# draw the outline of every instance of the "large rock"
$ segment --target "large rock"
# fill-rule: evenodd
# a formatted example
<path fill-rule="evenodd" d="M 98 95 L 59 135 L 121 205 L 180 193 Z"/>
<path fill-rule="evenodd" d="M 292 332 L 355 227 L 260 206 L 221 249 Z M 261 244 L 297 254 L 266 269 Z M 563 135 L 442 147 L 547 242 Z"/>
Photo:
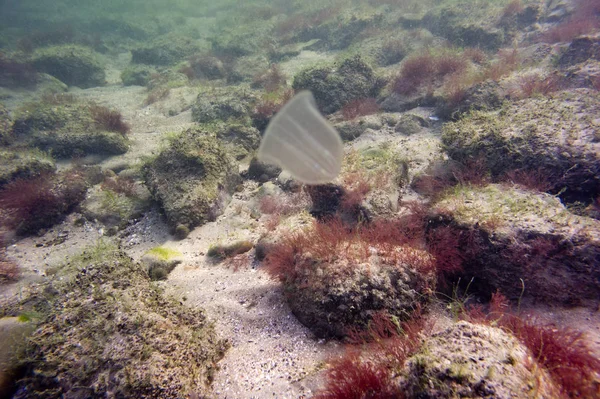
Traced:
<path fill-rule="evenodd" d="M 318 337 L 345 337 L 353 330 L 367 330 L 375 313 L 384 312 L 401 320 L 409 319 L 416 308 L 426 305 L 435 286 L 435 276 L 432 265 L 433 257 L 421 249 L 371 240 L 369 236 L 378 232 L 349 232 L 342 224 L 334 223 L 318 224 L 291 237 L 282 237 L 279 244 L 275 244 L 267 249 L 267 269 L 276 274 L 282 281 L 289 305 L 296 317 Z"/>
<path fill-rule="evenodd" d="M 123 130 L 126 125 L 120 120 L 121 116 L 117 112 L 89 103 L 79 103 L 68 98 L 60 100 L 60 96 L 57 102 L 41 102 L 29 104 L 20 109 L 16 116 L 13 129 L 16 140 L 22 144 L 33 146 L 45 151 L 51 151 L 55 157 L 69 157 L 74 155 L 101 154 L 124 154 L 128 149 L 128 140 Z"/>
<path fill-rule="evenodd" d="M 462 321 L 425 339 L 419 352 L 408 359 L 401 390 L 407 398 L 523 398 L 528 397 L 551 398 L 559 397 L 559 390 L 548 373 L 539 367 L 527 367 L 535 362 L 535 354 L 531 354 L 518 340 L 501 329 L 489 326 L 472 324 L 466 321 Z"/>
<path fill-rule="evenodd" d="M 351 101 L 371 97 L 376 97 L 385 83 L 382 79 L 377 77 L 371 67 L 358 56 L 345 60 L 335 65 L 311 67 L 300 72 L 294 76 L 293 87 L 296 91 L 301 90 L 311 90 L 320 110 L 327 114 L 335 112 Z"/>
<path fill-rule="evenodd" d="M 75 45 L 60 45 L 36 50 L 32 58 L 32 63 L 37 71 L 47 73 L 55 77 L 66 84 L 86 88 L 105 85 L 105 75 L 104 68 L 100 60 L 100 56 L 92 50 L 86 47 Z"/>
<path fill-rule="evenodd" d="M 241 180 L 237 164 L 217 138 L 202 130 L 197 128 L 184 131 L 171 140 L 170 144 L 155 157 L 144 165 L 143 170 L 145 181 L 153 196 L 161 205 L 170 223 L 174 227 L 181 225 L 191 228 L 209 221 L 213 220 L 220 215 L 231 198 L 231 195 Z"/>
<path fill-rule="evenodd" d="M 257 99 L 255 95 L 249 90 L 224 88 L 202 93 L 199 94 L 195 102 L 192 106 L 192 118 L 195 122 L 202 123 L 207 123 L 232 120 L 239 121 L 249 120 L 252 109 Z"/>
<path fill-rule="evenodd" d="M 111 245 L 99 243 L 57 270 L 59 279 L 38 294 L 37 300 L 44 316 L 39 327 L 31 337 L 32 346 L 27 359 L 28 373 L 20 382 L 15 398 L 67 398 L 86 397 L 179 398 L 205 394 L 216 368 L 216 363 L 222 356 L 227 344 L 217 337 L 213 327 L 201 310 L 186 307 L 151 284 L 145 268 Z"/>
<path fill-rule="evenodd" d="M 25 179 L 53 172 L 55 171 L 56 167 L 54 160 L 48 155 L 39 151 L 19 150 L 2 149 L 0 152 L 0 188 L 11 181 L 16 179 L 23 178 Z"/>
<path fill-rule="evenodd" d="M 435 245 L 435 227 L 451 225 L 458 242 L 457 248 L 463 261 L 462 281 L 474 279 L 470 287 L 487 298 L 498 289 L 510 299 L 516 301 L 523 297 L 546 303 L 569 305 L 595 305 L 600 298 L 600 221 L 572 214 L 563 206 L 558 198 L 545 193 L 535 193 L 500 185 L 490 185 L 478 188 L 466 186 L 455 190 L 437 203 L 436 208 L 442 216 L 442 220 L 432 224 L 431 245 Z"/>
<path fill-rule="evenodd" d="M 550 192 L 560 193 L 562 199 L 588 201 L 600 195 L 600 132 L 597 121 L 592 116 L 600 113 L 600 93 L 594 90 L 584 89 L 557 92 L 550 97 L 530 98 L 510 104 L 497 111 L 474 112 L 457 122 L 446 124 L 443 129 L 442 140 L 446 150 L 452 159 L 465 163 L 478 159 L 496 177 L 516 169 L 545 174 L 551 183 Z"/>
<path fill-rule="evenodd" d="M 169 34 L 159 37 L 146 44 L 140 45 L 139 47 L 132 49 L 132 62 L 137 63 L 156 65 L 172 65 L 189 57 L 204 49 L 199 44 L 197 40 L 173 34 Z"/>
<path fill-rule="evenodd" d="M 503 30 L 497 27 L 498 21 L 497 16 L 499 7 L 492 3 L 475 3 L 468 1 L 461 1 L 456 3 L 435 8 L 429 11 L 424 17 L 422 21 L 423 26 L 433 33 L 447 39 L 457 46 L 466 47 L 478 47 L 493 51 L 497 50 L 505 42 L 505 35 Z"/>

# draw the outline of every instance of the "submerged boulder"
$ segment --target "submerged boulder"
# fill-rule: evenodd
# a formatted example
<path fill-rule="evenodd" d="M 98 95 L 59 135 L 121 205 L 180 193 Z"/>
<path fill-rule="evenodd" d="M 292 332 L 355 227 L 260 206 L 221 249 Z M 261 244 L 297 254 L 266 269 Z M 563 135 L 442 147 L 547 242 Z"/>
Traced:
<path fill-rule="evenodd" d="M 232 120 L 239 121 L 249 120 L 254 104 L 257 100 L 256 96 L 250 90 L 225 88 L 199 94 L 195 102 L 192 106 L 192 118 L 195 122 L 202 123 L 207 123 Z"/>
<path fill-rule="evenodd" d="M 86 88 L 105 85 L 105 75 L 104 68 L 100 60 L 100 56 L 92 50 L 86 47 L 77 45 L 60 45 L 36 50 L 32 58 L 32 63 L 37 71 L 47 73 L 55 77 L 66 84 Z"/>
<path fill-rule="evenodd" d="M 503 29 L 497 27 L 499 21 L 497 17 L 498 11 L 502 8 L 494 3 L 475 3 L 468 1 L 460 1 L 449 5 L 442 5 L 431 10 L 422 18 L 422 25 L 434 34 L 444 37 L 457 46 L 468 47 L 478 47 L 493 51 L 497 50 L 505 42 L 505 35 Z"/>
<path fill-rule="evenodd" d="M 43 101 L 29 104 L 21 108 L 17 113 L 13 127 L 13 131 L 16 141 L 22 144 L 39 148 L 44 151 L 51 151 L 54 156 L 62 158 L 75 155 L 102 154 L 112 155 L 125 153 L 128 149 L 128 140 L 125 134 L 129 129 L 128 125 L 122 121 L 121 116 L 118 112 L 95 104 L 84 102 L 79 102 L 69 97 L 57 97 L 52 101 Z"/>
<path fill-rule="evenodd" d="M 181 225 L 191 228 L 205 223 L 214 219 L 221 214 L 231 198 L 233 192 L 241 180 L 237 164 L 221 142 L 209 133 L 199 128 L 192 128 L 180 133 L 171 140 L 167 147 L 143 166 L 143 173 L 146 184 L 155 199 L 159 202 L 165 213 L 169 222 L 173 227 Z"/>
<path fill-rule="evenodd" d="M 509 104 L 496 111 L 479 111 L 473 112 L 456 122 L 443 125 L 442 141 L 446 150 L 452 159 L 465 164 L 473 160 L 481 160 L 485 168 L 491 171 L 493 177 L 500 177 L 510 171 L 519 170 L 542 173 L 548 177 L 551 184 L 549 192 L 560 193 L 561 198 L 571 201 L 588 201 L 600 195 L 600 129 L 598 120 L 593 116 L 600 114 L 600 92 L 583 88 L 555 93 L 548 97 L 529 98 Z"/>
<path fill-rule="evenodd" d="M 351 101 L 371 97 L 376 97 L 385 84 L 383 80 L 376 76 L 372 68 L 359 56 L 355 56 L 335 65 L 311 67 L 300 72 L 294 76 L 293 87 L 296 91 L 301 90 L 311 90 L 320 110 L 327 114 L 337 111 Z"/>
<path fill-rule="evenodd" d="M 18 150 L 4 149 L 0 151 L 0 188 L 13 180 L 21 178 L 25 179 L 54 172 L 56 168 L 55 162 L 48 154 L 35 150 Z"/>
<path fill-rule="evenodd" d="M 463 187 L 455 189 L 435 205 L 442 218 L 430 227 L 452 226 L 453 235 L 458 239 L 456 247 L 463 261 L 462 281 L 474 280 L 470 287 L 486 297 L 499 290 L 510 299 L 516 301 L 521 297 L 549 303 L 568 305 L 595 305 L 600 298 L 600 221 L 572 214 L 561 203 L 559 199 L 548 194 L 531 192 L 513 187 L 492 184 L 484 187 Z M 436 236 L 434 229 L 429 239 L 435 240 Z"/>
<path fill-rule="evenodd" d="M 161 289 L 152 285 L 144 267 L 113 246 L 105 243 L 92 248 L 59 269 L 61 277 L 39 294 L 43 299 L 43 319 L 31 339 L 32 344 L 26 364 L 28 372 L 19 384 L 15 398 L 103 397 L 178 398 L 204 394 L 227 344 L 218 337 L 202 310 L 185 307 L 174 299 L 166 296 Z"/>
<path fill-rule="evenodd" d="M 425 339 L 420 350 L 407 361 L 401 391 L 409 398 L 514 398 L 537 397 L 544 398 L 559 397 L 559 390 L 553 382 L 548 372 L 539 367 L 531 367 L 536 358 L 513 336 L 499 328 L 461 321 Z"/>

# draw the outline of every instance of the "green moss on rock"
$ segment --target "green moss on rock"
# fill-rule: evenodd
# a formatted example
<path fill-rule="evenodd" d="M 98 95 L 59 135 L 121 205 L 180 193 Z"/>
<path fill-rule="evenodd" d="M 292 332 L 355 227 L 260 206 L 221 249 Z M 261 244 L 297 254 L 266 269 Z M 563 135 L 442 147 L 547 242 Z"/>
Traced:
<path fill-rule="evenodd" d="M 29 178 L 56 171 L 56 166 L 54 160 L 47 154 L 38 150 L 14 150 L 9 148 L 0 150 L 0 188 L 11 181 L 20 178 Z"/>
<path fill-rule="evenodd" d="M 385 83 L 382 79 L 378 78 L 371 67 L 362 60 L 359 55 L 345 60 L 335 65 L 330 65 L 313 67 L 303 70 L 294 76 L 293 85 L 294 90 L 312 90 L 319 109 L 326 114 L 332 113 L 340 109 L 346 104 L 353 100 L 370 97 L 376 97 Z"/>
<path fill-rule="evenodd" d="M 32 62 L 36 70 L 47 73 L 57 78 L 66 84 L 86 88 L 105 85 L 105 75 L 104 68 L 100 60 L 100 56 L 89 48 L 77 45 L 61 45 L 39 49 L 33 54 Z"/>
<path fill-rule="evenodd" d="M 71 263 L 71 272 L 44 291 L 48 302 L 46 316 L 31 339 L 32 347 L 28 360 L 28 374 L 20 382 L 15 398 L 41 397 L 46 398 L 74 397 L 82 394 L 86 397 L 103 397 L 107 396 L 145 398 L 180 398 L 205 393 L 227 344 L 218 338 L 201 310 L 188 308 L 164 294 L 162 290 L 152 284 L 143 266 L 134 262 L 125 254 L 114 247 L 106 246 L 98 255 L 94 249 Z"/>
<path fill-rule="evenodd" d="M 457 122 L 445 124 L 443 128 L 442 141 L 446 150 L 452 159 L 465 163 L 475 159 L 483 160 L 485 168 L 490 169 L 494 177 L 501 176 L 510 170 L 521 169 L 527 171 L 544 173 L 552 184 L 549 192 L 561 192 L 561 197 L 566 199 L 587 200 L 600 196 L 600 143 L 597 139 L 600 123 L 592 116 L 600 113 L 600 93 L 594 90 L 576 89 L 556 93 L 549 97 L 531 98 L 506 105 L 498 111 L 474 111 Z"/>
<path fill-rule="evenodd" d="M 144 165 L 143 170 L 145 181 L 153 196 L 161 205 L 164 210 L 171 226 L 184 225 L 190 228 L 215 219 L 223 210 L 240 180 L 237 164 L 218 139 L 202 129 L 192 128 L 172 137 L 167 145 L 159 154 Z"/>
<path fill-rule="evenodd" d="M 50 151 L 55 157 L 69 157 L 75 155 L 100 154 L 122 154 L 128 150 L 128 139 L 122 132 L 109 130 L 95 119 L 93 109 L 98 109 L 96 105 L 84 102 L 80 103 L 73 100 L 62 100 L 58 103 L 46 102 L 42 101 L 25 105 L 17 112 L 13 128 L 16 139 L 20 143 L 36 147 L 44 151 Z"/>

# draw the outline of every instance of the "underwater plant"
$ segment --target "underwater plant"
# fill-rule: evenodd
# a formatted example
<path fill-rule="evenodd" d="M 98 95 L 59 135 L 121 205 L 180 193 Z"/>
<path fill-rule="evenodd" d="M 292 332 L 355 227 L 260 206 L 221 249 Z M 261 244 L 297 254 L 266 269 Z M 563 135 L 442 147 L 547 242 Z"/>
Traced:
<path fill-rule="evenodd" d="M 130 131 L 130 125 L 123 121 L 121 113 L 103 106 L 95 104 L 90 104 L 90 110 L 92 117 L 98 126 L 108 131 L 120 133 L 124 135 Z"/>
<path fill-rule="evenodd" d="M 547 370 L 555 382 L 560 386 L 562 394 L 570 398 L 592 398 L 600 396 L 600 384 L 597 379 L 600 374 L 600 360 L 592 354 L 584 339 L 583 333 L 572 329 L 539 324 L 535 317 L 526 314 L 512 313 L 509 300 L 498 291 L 492 295 L 489 307 L 489 312 L 485 313 L 481 307 L 470 307 L 464 317 L 474 322 L 496 325 L 512 333 L 530 350 L 536 362 Z"/>

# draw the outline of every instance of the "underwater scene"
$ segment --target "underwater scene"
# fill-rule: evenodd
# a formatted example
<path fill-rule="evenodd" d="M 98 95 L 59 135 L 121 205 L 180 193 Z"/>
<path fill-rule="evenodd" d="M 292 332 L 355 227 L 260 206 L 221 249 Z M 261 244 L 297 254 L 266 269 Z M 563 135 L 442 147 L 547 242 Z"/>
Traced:
<path fill-rule="evenodd" d="M 524 399 L 600 398 L 600 0 L 0 0 L 0 399 L 174 398 L 189 399 L 440 399 L 449 398 Z"/>

